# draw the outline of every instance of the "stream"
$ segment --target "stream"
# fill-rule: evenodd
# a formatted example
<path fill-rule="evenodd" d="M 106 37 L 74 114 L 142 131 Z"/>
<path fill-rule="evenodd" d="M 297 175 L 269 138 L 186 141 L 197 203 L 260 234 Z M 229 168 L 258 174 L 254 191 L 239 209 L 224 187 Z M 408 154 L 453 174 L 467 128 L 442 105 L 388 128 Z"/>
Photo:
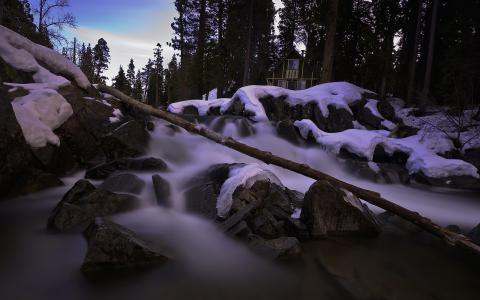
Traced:
<path fill-rule="evenodd" d="M 170 171 L 161 174 L 172 186 L 172 210 L 157 206 L 151 181 L 152 173 L 134 173 L 148 183 L 141 195 L 142 207 L 135 211 L 114 216 L 110 219 L 131 229 L 150 242 L 154 248 L 173 257 L 172 261 L 160 267 L 134 274 L 119 274 L 87 279 L 79 271 L 88 246 L 82 236 L 77 234 L 54 234 L 47 231 L 46 224 L 49 214 L 65 193 L 85 172 L 80 172 L 64 178 L 65 186 L 18 198 L 0 202 L 0 231 L 2 238 L 0 250 L 0 299 L 249 299 L 339 299 L 362 298 L 366 295 L 381 295 L 385 297 L 397 288 L 408 293 L 402 295 L 414 299 L 448 299 L 460 290 L 464 290 L 457 299 L 468 299 L 480 281 L 479 272 L 472 269 L 460 258 L 446 250 L 433 251 L 424 245 L 411 245 L 404 236 L 394 240 L 399 244 L 392 244 L 392 236 L 358 242 L 358 249 L 351 253 L 346 250 L 357 244 L 355 239 L 312 242 L 306 243 L 304 251 L 308 254 L 300 261 L 278 264 L 256 256 L 242 244 L 228 238 L 209 221 L 186 212 L 182 191 L 185 181 L 213 164 L 241 162 L 248 163 L 255 162 L 275 173 L 286 187 L 305 193 L 314 180 L 275 166 L 263 164 L 252 158 L 185 131 L 175 132 L 162 121 L 157 119 L 147 156 L 155 156 L 167 161 Z M 467 232 L 480 222 L 480 196 L 472 192 L 434 188 L 421 185 L 379 184 L 355 176 L 331 154 L 316 146 L 296 146 L 278 137 L 274 127 L 267 123 L 250 123 L 240 118 L 216 117 L 203 124 L 249 145 L 310 166 L 349 183 L 379 192 L 387 199 L 423 215 L 444 226 L 454 224 Z M 335 276 L 349 278 L 351 265 L 355 265 L 362 291 L 343 285 L 331 278 L 332 269 L 336 271 Z M 407 276 L 404 272 L 424 269 L 409 281 L 390 283 Z M 379 278 L 369 283 L 360 283 L 367 275 Z M 397 266 L 392 261 L 400 265 L 402 260 L 410 262 L 410 266 Z M 373 258 L 367 258 L 371 253 L 379 264 L 371 266 Z M 377 214 L 383 210 L 370 206 Z M 432 282 L 420 282 L 429 276 Z M 319 263 L 325 263 L 328 268 L 320 267 Z M 248 131 L 256 133 L 244 137 Z M 416 291 L 413 298 L 408 292 Z M 376 275 L 369 274 L 377 269 Z M 432 284 L 438 287 L 432 291 Z"/>

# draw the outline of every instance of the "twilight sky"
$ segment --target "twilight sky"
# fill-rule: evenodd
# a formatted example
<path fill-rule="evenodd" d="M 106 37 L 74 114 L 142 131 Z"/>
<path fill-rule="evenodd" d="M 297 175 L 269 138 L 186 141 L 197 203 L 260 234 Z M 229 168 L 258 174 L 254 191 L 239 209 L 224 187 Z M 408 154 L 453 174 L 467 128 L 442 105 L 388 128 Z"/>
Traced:
<path fill-rule="evenodd" d="M 115 76 L 120 65 L 126 66 L 130 58 L 134 59 L 137 68 L 144 66 L 148 59 L 153 56 L 153 49 L 157 42 L 161 43 L 164 50 L 165 63 L 169 62 L 174 52 L 165 43 L 171 40 L 172 32 L 170 25 L 176 15 L 173 0 L 70 0 L 71 6 L 69 10 L 76 16 L 78 25 L 78 29 L 68 30 L 67 35 L 73 39 L 74 36 L 82 42 L 95 44 L 101 36 L 107 41 L 111 52 L 111 60 L 110 67 L 106 74 L 110 79 Z M 280 5 L 281 0 L 274 0 L 276 7 Z"/>

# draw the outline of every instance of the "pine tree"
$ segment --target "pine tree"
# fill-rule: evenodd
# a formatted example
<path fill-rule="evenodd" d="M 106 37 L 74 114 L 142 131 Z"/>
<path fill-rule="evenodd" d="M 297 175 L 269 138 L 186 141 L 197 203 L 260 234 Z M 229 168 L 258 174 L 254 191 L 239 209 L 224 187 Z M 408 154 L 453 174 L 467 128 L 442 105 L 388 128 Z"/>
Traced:
<path fill-rule="evenodd" d="M 164 59 L 162 55 L 163 50 L 160 44 L 158 42 L 154 50 L 153 71 L 151 82 L 155 85 L 150 88 L 154 88 L 151 101 L 157 107 L 162 104 L 161 101 L 164 97 L 164 84 L 163 61 Z"/>
<path fill-rule="evenodd" d="M 128 81 L 130 86 L 132 87 L 132 94 L 133 96 L 133 91 L 135 84 L 136 78 L 135 71 L 135 67 L 133 58 L 131 58 L 129 63 L 126 75 Z"/>
<path fill-rule="evenodd" d="M 113 80 L 113 87 L 128 95 L 131 93 L 131 89 L 122 66 L 120 66 L 119 71 L 117 75 Z"/>
<path fill-rule="evenodd" d="M 279 10 L 279 14 L 280 20 L 278 27 L 279 32 L 278 39 L 278 45 L 280 54 L 282 58 L 286 56 L 290 52 L 294 49 L 294 45 L 296 41 L 300 38 L 300 6 L 299 4 L 300 0 L 281 0 L 284 6 Z M 311 11 L 307 13 L 312 13 Z"/>
<path fill-rule="evenodd" d="M 108 69 L 108 65 L 110 62 L 110 51 L 106 41 L 102 38 L 100 38 L 94 48 L 94 56 L 95 82 L 101 83 L 105 83 L 106 77 L 102 75 L 104 71 Z"/>
<path fill-rule="evenodd" d="M 140 70 L 138 70 L 134 79 L 133 85 L 132 94 L 131 96 L 135 99 L 142 101 L 143 99 L 143 89 L 142 76 Z"/>
<path fill-rule="evenodd" d="M 144 91 L 145 97 L 146 99 L 146 95 L 149 88 L 150 78 L 153 72 L 154 66 L 153 67 L 153 62 L 150 58 L 147 63 L 142 70 L 141 76 L 142 76 L 143 89 Z"/>
<path fill-rule="evenodd" d="M 171 60 L 168 64 L 168 68 L 165 71 L 165 87 L 166 93 L 167 105 L 174 102 L 178 101 L 178 93 L 179 85 L 177 80 L 178 72 L 178 64 L 177 60 L 176 55 L 173 55 Z"/>
<path fill-rule="evenodd" d="M 94 57 L 90 43 L 86 48 L 84 43 L 82 46 L 80 61 L 80 68 L 87 77 L 91 83 L 95 81 L 95 70 Z"/>

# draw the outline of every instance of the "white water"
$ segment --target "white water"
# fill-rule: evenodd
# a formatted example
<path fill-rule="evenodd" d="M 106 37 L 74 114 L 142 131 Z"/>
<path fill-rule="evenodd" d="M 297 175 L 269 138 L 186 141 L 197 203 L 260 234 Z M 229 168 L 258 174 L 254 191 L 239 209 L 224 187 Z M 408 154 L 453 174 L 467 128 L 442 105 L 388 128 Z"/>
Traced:
<path fill-rule="evenodd" d="M 298 296 L 298 290 L 308 290 L 307 295 L 331 295 L 329 288 L 316 280 L 304 282 L 302 276 L 285 270 L 253 255 L 245 246 L 229 239 L 209 222 L 184 212 L 183 185 L 189 178 L 213 164 L 241 162 L 256 162 L 275 173 L 286 187 L 305 192 L 314 180 L 277 167 L 266 165 L 240 153 L 183 131 L 173 134 L 163 121 L 157 121 L 148 155 L 163 158 L 168 164 L 171 171 L 160 174 L 172 184 L 173 210 L 157 207 L 151 182 L 152 173 L 136 174 L 148 183 L 141 197 L 144 208 L 114 217 L 115 221 L 128 227 L 150 242 L 158 250 L 171 256 L 175 260 L 149 273 L 98 284 L 87 281 L 78 273 L 86 248 L 85 240 L 79 235 L 58 235 L 47 232 L 45 226 L 49 213 L 69 187 L 82 177 L 83 173 L 64 179 L 67 186 L 0 203 L 0 228 L 5 241 L 0 250 L 0 299 L 102 299 L 106 296 L 118 299 L 133 299 L 183 298 L 228 299 L 234 298 L 277 299 L 290 299 Z M 466 231 L 480 222 L 480 200 L 477 194 L 462 191 L 436 190 L 422 186 L 385 185 L 373 183 L 351 175 L 335 158 L 318 147 L 301 147 L 295 146 L 277 137 L 271 124 L 258 123 L 254 125 L 256 134 L 245 138 L 240 137 L 238 120 L 234 124 L 228 120 L 221 133 L 234 137 L 250 145 L 313 167 L 331 175 L 359 186 L 380 192 L 384 197 L 410 209 L 417 211 L 443 225 L 456 224 Z M 221 118 L 213 121 L 210 127 L 220 127 Z"/>

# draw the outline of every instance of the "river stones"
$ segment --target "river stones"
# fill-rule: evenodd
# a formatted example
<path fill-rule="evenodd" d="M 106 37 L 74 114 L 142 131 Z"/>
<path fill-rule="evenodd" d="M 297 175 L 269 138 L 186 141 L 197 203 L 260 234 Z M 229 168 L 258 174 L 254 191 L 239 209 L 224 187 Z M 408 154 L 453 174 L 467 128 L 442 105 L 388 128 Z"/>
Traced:
<path fill-rule="evenodd" d="M 102 147 L 108 159 L 113 160 L 122 157 L 136 157 L 142 155 L 147 149 L 150 136 L 146 130 L 144 125 L 137 121 L 132 120 L 122 125 L 109 134 L 105 135 L 101 140 Z"/>
<path fill-rule="evenodd" d="M 129 173 L 125 173 L 121 174 L 117 174 L 109 177 L 98 187 L 108 191 L 115 192 L 119 192 L 135 194 L 140 194 L 145 186 L 145 182 L 137 176 L 133 174 Z"/>
<path fill-rule="evenodd" d="M 64 232 L 73 231 L 82 231 L 93 221 L 95 217 L 105 216 L 130 210 L 136 207 L 139 202 L 137 198 L 130 195 L 113 193 L 109 191 L 95 188 L 88 180 L 80 180 L 68 191 L 54 209 L 51 214 L 48 220 L 47 227 L 50 229 Z"/>
<path fill-rule="evenodd" d="M 157 201 L 157 202 L 160 206 L 169 207 L 171 206 L 170 200 L 171 190 L 170 183 L 165 179 L 156 173 L 152 178 L 153 187 Z"/>
<path fill-rule="evenodd" d="M 97 180 L 106 178 L 112 174 L 121 171 L 166 171 L 168 168 L 166 163 L 162 160 L 158 158 L 151 157 L 147 158 L 121 158 L 107 163 L 101 164 L 88 170 L 85 175 L 85 178 Z"/>
<path fill-rule="evenodd" d="M 306 224 L 312 238 L 322 238 L 328 236 L 340 236 L 349 235 L 372 236 L 378 234 L 379 230 L 378 224 L 374 216 L 366 205 L 353 195 L 343 191 L 335 187 L 326 181 L 316 181 L 309 189 L 305 195 L 304 202 L 301 214 L 301 220 Z"/>
<path fill-rule="evenodd" d="M 96 273 L 102 271 L 111 271 L 121 269 L 143 268 L 160 264 L 166 262 L 168 258 L 154 251 L 140 238 L 133 232 L 126 228 L 113 222 L 98 218 L 88 226 L 84 232 L 84 236 L 88 243 L 88 249 L 85 258 L 81 267 L 81 271 L 86 274 Z"/>

